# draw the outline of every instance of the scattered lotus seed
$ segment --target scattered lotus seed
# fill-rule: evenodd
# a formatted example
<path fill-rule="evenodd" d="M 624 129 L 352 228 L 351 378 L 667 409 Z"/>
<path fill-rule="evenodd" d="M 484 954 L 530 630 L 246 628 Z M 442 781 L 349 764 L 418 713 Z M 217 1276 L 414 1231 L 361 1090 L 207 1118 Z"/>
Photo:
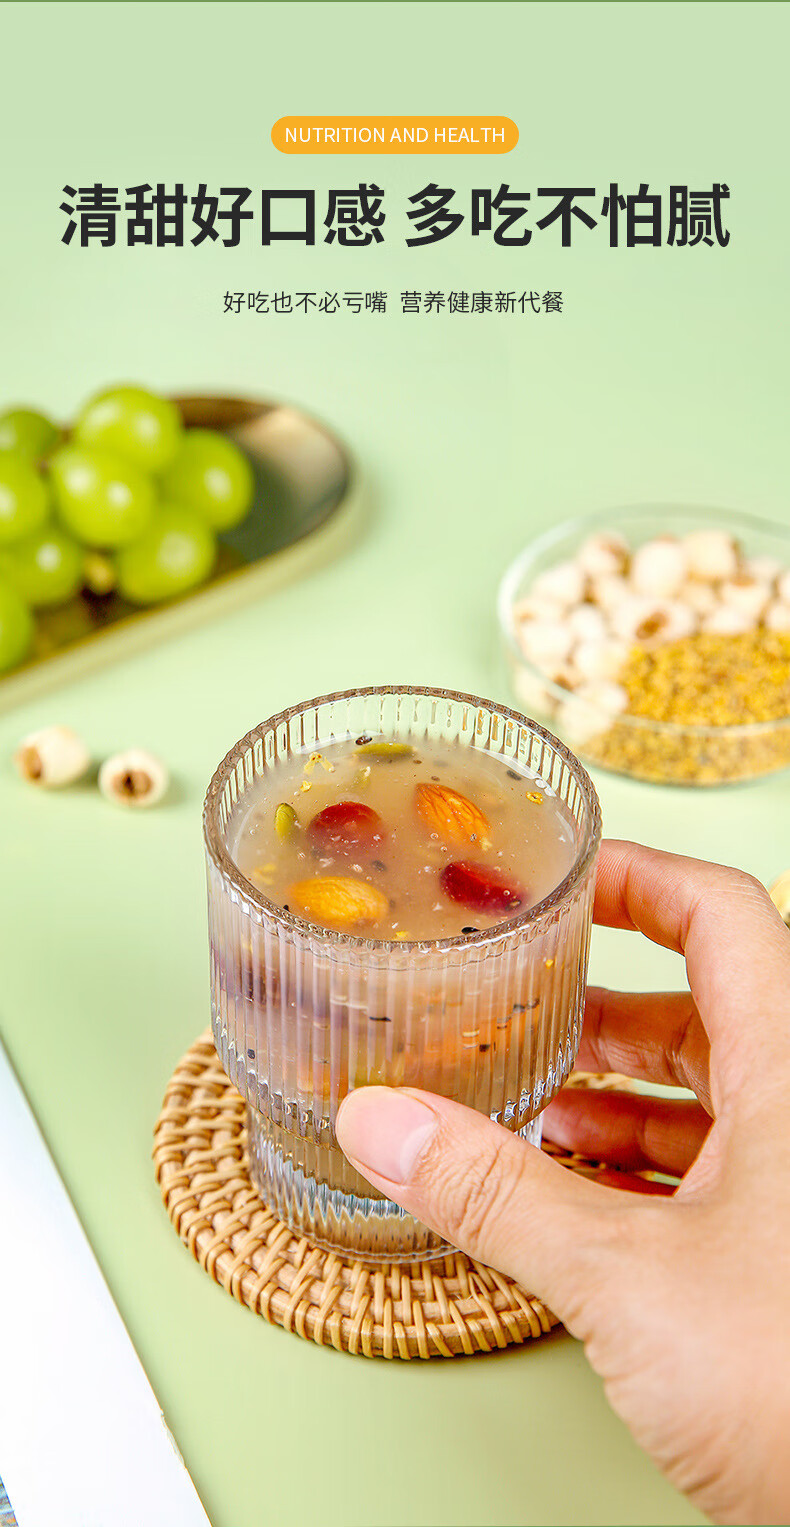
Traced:
<path fill-rule="evenodd" d="M 55 725 L 34 731 L 23 739 L 13 756 L 14 763 L 21 777 L 28 782 L 46 788 L 58 788 L 74 783 L 85 776 L 91 765 L 90 754 L 83 740 L 71 728 Z"/>
<path fill-rule="evenodd" d="M 98 782 L 100 791 L 109 799 L 119 804 L 135 807 L 149 807 L 158 803 L 166 793 L 169 782 L 169 775 L 163 763 L 151 754 L 143 750 L 134 748 L 112 756 L 103 762 L 99 771 Z"/>

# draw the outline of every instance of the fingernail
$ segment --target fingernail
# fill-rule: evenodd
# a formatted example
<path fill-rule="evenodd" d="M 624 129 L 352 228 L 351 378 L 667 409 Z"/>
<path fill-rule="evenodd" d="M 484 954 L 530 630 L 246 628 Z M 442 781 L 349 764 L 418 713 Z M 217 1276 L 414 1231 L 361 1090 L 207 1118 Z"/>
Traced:
<path fill-rule="evenodd" d="M 383 1087 L 368 1087 L 353 1091 L 343 1100 L 338 1114 L 336 1130 L 338 1141 L 344 1153 L 365 1169 L 396 1184 L 408 1183 L 418 1157 L 438 1127 L 439 1120 L 433 1110 L 406 1093 Z"/>
<path fill-rule="evenodd" d="M 574 1137 L 574 1127 L 575 1109 L 566 1107 L 566 1097 L 556 1096 L 542 1112 L 544 1136 L 554 1143 L 567 1148 L 572 1145 Z"/>

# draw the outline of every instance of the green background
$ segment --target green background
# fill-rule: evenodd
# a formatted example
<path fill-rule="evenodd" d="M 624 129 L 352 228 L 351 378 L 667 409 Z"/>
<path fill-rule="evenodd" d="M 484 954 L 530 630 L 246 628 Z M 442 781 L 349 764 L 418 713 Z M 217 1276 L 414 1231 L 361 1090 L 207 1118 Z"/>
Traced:
<path fill-rule="evenodd" d="M 364 525 L 347 551 L 230 613 L 0 716 L 0 850 L 6 897 L 0 928 L 1 1031 L 214 1526 L 242 1527 L 308 1512 L 331 1524 L 687 1522 L 698 1519 L 629 1441 L 576 1343 L 558 1333 L 526 1350 L 431 1365 L 364 1362 L 313 1347 L 257 1321 L 214 1286 L 183 1249 L 163 1213 L 150 1162 L 151 1132 L 173 1064 L 209 1020 L 200 803 L 214 765 L 244 730 L 286 704 L 332 689 L 385 682 L 443 685 L 506 698 L 492 606 L 499 574 L 532 533 L 571 514 L 637 501 L 705 502 L 752 510 L 786 523 L 787 205 L 783 157 L 788 17 L 785 5 L 215 4 L 4 4 L 0 322 L 4 397 L 68 415 L 95 385 L 132 377 L 164 390 L 242 391 L 293 401 L 329 421 L 357 456 L 367 509 Z M 163 182 L 331 187 L 376 177 L 393 212 L 384 245 L 364 251 L 317 246 L 84 250 L 61 244 L 63 184 Z M 729 248 L 610 250 L 603 227 L 561 250 L 556 228 L 513 253 L 462 231 L 430 250 L 406 250 L 400 208 L 430 178 L 454 187 L 555 185 L 730 184 Z M 598 776 L 607 832 L 743 865 L 768 881 L 787 866 L 787 778 L 707 793 L 654 789 Z M 285 113 L 360 112 L 505 113 L 520 125 L 520 145 L 509 158 L 284 158 L 270 146 L 270 124 Z M 86 788 L 46 798 L 19 784 L 8 760 L 20 735 L 52 720 L 75 726 L 99 755 L 136 743 L 161 754 L 178 779 L 172 802 L 147 816 L 115 811 Z M 224 290 L 562 289 L 565 312 L 537 317 L 403 317 L 395 300 L 386 316 L 230 317 L 221 312 Z M 627 936 L 596 933 L 593 978 L 630 987 L 681 980 L 676 960 Z"/>

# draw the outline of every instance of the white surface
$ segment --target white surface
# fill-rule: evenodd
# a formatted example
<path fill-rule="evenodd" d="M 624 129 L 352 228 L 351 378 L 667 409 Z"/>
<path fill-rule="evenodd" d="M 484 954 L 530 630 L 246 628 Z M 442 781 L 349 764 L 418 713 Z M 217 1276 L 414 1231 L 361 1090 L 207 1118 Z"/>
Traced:
<path fill-rule="evenodd" d="M 208 1527 L 208 1520 L 34 1119 L 0 1043 L 0 1472 L 20 1527 L 173 1527 Z"/>

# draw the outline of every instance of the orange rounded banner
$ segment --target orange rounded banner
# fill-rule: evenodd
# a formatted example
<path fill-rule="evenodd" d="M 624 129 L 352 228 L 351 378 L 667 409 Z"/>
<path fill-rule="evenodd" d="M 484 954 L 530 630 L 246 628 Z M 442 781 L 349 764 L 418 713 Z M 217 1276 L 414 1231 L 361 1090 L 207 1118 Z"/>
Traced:
<path fill-rule="evenodd" d="M 291 116 L 280 118 L 272 127 L 271 138 L 275 147 L 285 154 L 498 154 L 510 152 L 518 143 L 519 133 L 517 126 L 508 116 Z"/>

